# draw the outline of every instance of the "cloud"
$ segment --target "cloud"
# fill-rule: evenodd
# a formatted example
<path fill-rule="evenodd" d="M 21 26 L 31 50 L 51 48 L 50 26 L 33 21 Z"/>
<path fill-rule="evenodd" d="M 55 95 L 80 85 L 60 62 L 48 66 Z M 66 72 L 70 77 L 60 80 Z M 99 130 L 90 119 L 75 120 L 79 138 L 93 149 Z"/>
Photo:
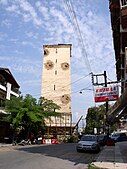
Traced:
<path fill-rule="evenodd" d="M 2 28 L 0 34 L 0 42 L 1 54 L 0 58 L 1 62 L 1 66 L 5 67 L 9 67 L 14 73 L 16 78 L 21 83 L 23 91 L 25 92 L 25 88 L 31 92 L 35 94 L 35 89 L 39 91 L 41 86 L 40 82 L 42 70 L 42 48 L 40 49 L 41 45 L 49 44 L 68 43 L 72 44 L 71 71 L 71 76 L 72 82 L 91 72 L 88 67 L 87 59 L 88 59 L 93 73 L 97 74 L 101 73 L 105 70 L 107 71 L 107 75 L 112 79 L 115 79 L 115 58 L 113 53 L 113 49 L 112 34 L 110 25 L 108 12 L 110 11 L 106 8 L 107 1 L 103 2 L 104 3 L 104 7 L 105 8 L 101 9 L 102 2 L 97 0 L 92 0 L 86 1 L 82 0 L 78 1 L 73 1 L 73 5 L 80 30 L 80 32 L 77 32 L 77 28 L 73 25 L 74 21 L 74 18 L 70 18 L 69 13 L 65 5 L 63 0 L 58 1 L 46 1 L 36 0 L 38 1 L 21 0 L 5 1 L 1 0 L 0 2 L 1 6 L 0 7 L 3 11 L 2 15 L 3 19 L 2 24 Z M 90 105 L 94 104 L 92 93 L 84 90 L 83 95 L 77 94 L 72 94 L 73 99 L 73 112 L 74 118 L 77 119 L 84 113 L 85 114 L 87 109 Z M 91 78 L 89 75 L 88 77 L 72 85 L 72 93 L 79 90 L 83 88 L 91 85 Z M 81 32 L 82 40 L 79 36 Z M 84 47 L 81 42 L 83 39 Z M 37 87 L 37 83 L 39 83 Z"/>
<path fill-rule="evenodd" d="M 7 7 L 6 10 L 10 12 L 17 12 L 19 10 L 17 5 L 13 5 L 15 4 L 12 5 Z"/>
<path fill-rule="evenodd" d="M 35 44 L 29 41 L 24 41 L 23 40 L 22 45 L 26 45 L 24 46 L 28 45 L 34 47 L 32 48 L 36 48 Z"/>
<path fill-rule="evenodd" d="M 35 25 L 37 26 L 41 26 L 42 25 L 42 21 L 38 16 L 34 8 L 33 6 L 32 8 L 32 6 L 29 2 L 25 0 L 21 0 L 20 2 L 19 0 L 19 5 L 21 9 L 25 12 L 27 13 L 25 14 L 24 12 L 23 16 L 25 21 L 27 22 L 31 20 L 32 20 Z"/>
<path fill-rule="evenodd" d="M 5 5 L 9 4 L 8 3 L 8 0 L 0 0 L 0 4 Z"/>
<path fill-rule="evenodd" d="M 25 33 L 27 37 L 31 38 L 38 39 L 38 33 L 30 31 L 29 33 L 28 31 Z"/>
<path fill-rule="evenodd" d="M 41 14 L 43 15 L 44 19 L 45 20 L 49 20 L 50 18 L 49 14 L 49 10 L 48 7 L 44 6 L 44 2 L 42 3 L 38 1 L 35 3 L 35 5 L 38 9 Z"/>
<path fill-rule="evenodd" d="M 11 69 L 18 74 L 22 74 L 22 75 L 24 74 L 28 76 L 31 75 L 38 77 L 40 77 L 42 67 L 40 66 L 43 66 L 39 64 L 40 62 L 41 61 L 31 60 L 21 58 L 5 56 L 0 56 L 0 60 L 4 61 L 4 67 L 8 67 L 9 64 L 11 68 L 12 67 Z M 13 59 L 13 63 L 12 61 Z"/>
<path fill-rule="evenodd" d="M 24 21 L 24 22 L 28 22 L 32 21 L 35 26 L 40 27 L 42 26 L 42 21 L 37 14 L 37 13 L 33 6 L 26 0 L 15 0 L 9 3 L 2 3 L 1 1 L 2 5 L 6 5 L 6 9 L 7 11 L 12 13 L 12 14 L 14 13 L 18 15 L 21 15 L 23 17 Z"/>
<path fill-rule="evenodd" d="M 11 38 L 13 39 L 8 39 L 9 42 L 12 42 L 17 44 L 18 43 L 18 39 L 16 38 Z"/>
<path fill-rule="evenodd" d="M 7 19 L 3 20 L 1 23 L 1 25 L 4 26 L 10 27 L 11 26 L 11 22 Z"/>
<path fill-rule="evenodd" d="M 0 33 L 0 41 L 2 41 L 9 36 L 5 33 L 1 32 Z"/>

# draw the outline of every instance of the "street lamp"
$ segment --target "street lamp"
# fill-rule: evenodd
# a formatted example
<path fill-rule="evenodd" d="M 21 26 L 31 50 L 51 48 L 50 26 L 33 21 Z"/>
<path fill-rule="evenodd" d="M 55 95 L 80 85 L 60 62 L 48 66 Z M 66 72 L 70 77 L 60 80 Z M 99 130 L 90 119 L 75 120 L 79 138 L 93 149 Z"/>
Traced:
<path fill-rule="evenodd" d="M 92 89 L 85 88 L 81 89 L 79 93 L 82 94 L 82 91 L 85 90 L 93 91 L 93 89 Z"/>

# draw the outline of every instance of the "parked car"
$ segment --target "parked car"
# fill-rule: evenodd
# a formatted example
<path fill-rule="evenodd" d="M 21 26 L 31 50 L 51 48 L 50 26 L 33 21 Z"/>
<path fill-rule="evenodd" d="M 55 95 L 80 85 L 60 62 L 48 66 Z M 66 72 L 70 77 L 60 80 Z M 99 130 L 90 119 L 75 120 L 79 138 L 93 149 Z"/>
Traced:
<path fill-rule="evenodd" d="M 99 139 L 97 135 L 83 135 L 81 138 L 81 139 L 77 144 L 76 148 L 77 152 L 84 151 L 90 151 L 99 152 L 100 150 L 100 148 Z"/>
<path fill-rule="evenodd" d="M 111 136 L 111 137 L 115 142 L 126 141 L 127 141 L 127 137 L 126 133 L 113 133 Z"/>

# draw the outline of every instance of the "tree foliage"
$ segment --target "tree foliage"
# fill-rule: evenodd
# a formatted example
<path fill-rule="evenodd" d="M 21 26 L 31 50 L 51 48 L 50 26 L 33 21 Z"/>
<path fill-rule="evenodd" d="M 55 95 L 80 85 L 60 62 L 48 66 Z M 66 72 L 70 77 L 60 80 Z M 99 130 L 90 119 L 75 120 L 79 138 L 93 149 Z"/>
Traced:
<path fill-rule="evenodd" d="M 14 130 L 22 126 L 27 134 L 28 135 L 33 130 L 38 130 L 43 127 L 45 126 L 45 118 L 49 117 L 50 116 L 59 116 L 59 112 L 58 114 L 55 110 L 59 110 L 60 108 L 59 106 L 54 103 L 53 102 L 52 100 L 48 100 L 43 97 L 40 98 L 38 102 L 37 101 L 35 97 L 34 99 L 31 95 L 27 94 L 24 98 L 21 96 L 17 98 L 16 97 L 12 97 L 11 100 L 7 100 L 5 106 L 5 110 L 9 113 L 5 120 L 9 121 L 12 125 Z"/>
<path fill-rule="evenodd" d="M 105 117 L 106 113 L 106 104 L 102 104 L 104 105 L 100 105 L 97 107 L 93 107 L 89 108 L 87 113 L 86 120 L 86 126 L 85 133 L 90 134 L 94 134 L 94 128 L 98 129 L 97 130 L 97 133 L 104 132 L 105 128 L 106 116 Z M 114 130 L 115 125 L 110 127 L 112 128 L 110 129 Z M 111 106 L 112 105 L 108 105 L 109 109 Z"/>

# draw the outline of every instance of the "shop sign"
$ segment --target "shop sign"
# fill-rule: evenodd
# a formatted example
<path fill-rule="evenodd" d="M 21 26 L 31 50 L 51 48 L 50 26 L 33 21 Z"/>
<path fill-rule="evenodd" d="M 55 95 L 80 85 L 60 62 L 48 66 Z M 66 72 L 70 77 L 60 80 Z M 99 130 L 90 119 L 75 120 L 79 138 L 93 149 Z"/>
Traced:
<path fill-rule="evenodd" d="M 96 87 L 95 94 L 95 102 L 100 102 L 113 101 L 117 100 L 119 95 L 118 86 L 109 86 L 111 87 L 97 88 Z"/>

